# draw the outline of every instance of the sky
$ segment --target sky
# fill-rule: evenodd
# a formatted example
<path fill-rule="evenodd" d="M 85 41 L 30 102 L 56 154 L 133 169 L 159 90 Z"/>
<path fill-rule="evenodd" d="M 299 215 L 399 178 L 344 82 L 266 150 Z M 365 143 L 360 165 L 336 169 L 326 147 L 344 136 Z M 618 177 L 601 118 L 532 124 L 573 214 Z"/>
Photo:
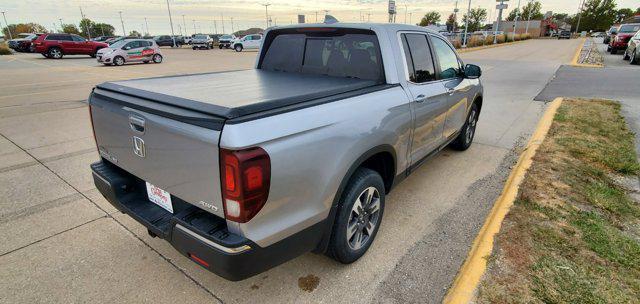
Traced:
<path fill-rule="evenodd" d="M 313 22 L 322 20 L 326 10 L 341 22 L 360 22 L 361 18 L 375 22 L 388 22 L 387 0 L 328 0 L 320 1 L 284 0 L 261 0 L 257 1 L 245 0 L 169 0 L 175 34 L 212 33 L 220 33 L 252 27 L 266 27 L 265 6 L 261 5 L 269 2 L 268 13 L 273 25 L 283 25 L 297 22 L 297 14 L 304 14 L 308 22 Z M 122 35 L 123 30 L 119 15 L 121 10 L 124 29 L 128 33 L 133 30 L 140 32 L 148 32 L 152 35 L 171 33 L 166 0 L 39 0 L 1 0 L 0 11 L 4 11 L 9 24 L 29 22 L 36 22 L 51 30 L 60 28 L 60 23 L 73 23 L 77 25 L 81 18 L 80 7 L 86 17 L 94 21 L 112 24 L 116 29 L 116 34 Z M 396 23 L 417 23 L 423 14 L 429 11 L 439 11 L 442 16 L 442 23 L 452 13 L 456 4 L 456 0 L 396 0 L 397 12 Z M 549 11 L 573 14 L 577 12 L 581 0 L 541 0 L 544 12 Z M 471 0 L 471 7 L 482 7 L 488 9 L 491 21 L 497 19 L 496 0 Z M 617 0 L 618 8 L 627 7 L 635 9 L 640 5 L 638 0 Z M 469 3 L 465 0 L 459 0 L 459 22 Z M 507 12 L 518 6 L 518 1 L 523 5 L 529 0 L 510 0 Z M 6 26 L 4 19 L 0 20 L 2 27 Z"/>

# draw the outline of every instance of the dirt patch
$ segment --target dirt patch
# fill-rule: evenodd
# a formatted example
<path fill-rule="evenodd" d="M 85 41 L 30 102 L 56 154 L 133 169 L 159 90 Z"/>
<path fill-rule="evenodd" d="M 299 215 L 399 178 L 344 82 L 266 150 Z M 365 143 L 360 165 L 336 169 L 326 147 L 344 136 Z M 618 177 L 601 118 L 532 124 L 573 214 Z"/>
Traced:
<path fill-rule="evenodd" d="M 638 303 L 640 296 L 640 206 L 630 198 L 631 191 L 621 181 L 637 179 L 640 169 L 635 152 L 632 133 L 628 130 L 617 102 L 598 100 L 565 100 L 557 114 L 548 136 L 538 151 L 521 187 L 517 200 L 505 219 L 489 261 L 488 270 L 479 288 L 477 303 Z"/>
<path fill-rule="evenodd" d="M 317 288 L 319 284 L 320 280 L 320 278 L 312 274 L 310 274 L 304 277 L 300 277 L 298 280 L 298 287 L 302 290 L 307 292 L 311 292 Z"/>

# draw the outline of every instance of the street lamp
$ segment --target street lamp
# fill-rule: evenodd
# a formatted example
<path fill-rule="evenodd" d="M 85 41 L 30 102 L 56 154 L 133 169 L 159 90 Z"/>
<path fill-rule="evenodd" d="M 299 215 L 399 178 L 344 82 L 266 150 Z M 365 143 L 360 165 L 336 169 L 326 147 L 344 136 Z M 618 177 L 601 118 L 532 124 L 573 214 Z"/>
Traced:
<path fill-rule="evenodd" d="M 127 37 L 125 36 L 127 36 L 124 25 L 122 17 L 122 11 L 119 11 L 120 18 L 123 32 L 123 36 Z"/>
<path fill-rule="evenodd" d="M 192 20 L 193 23 L 194 35 L 197 33 L 196 28 L 196 26 L 195 19 Z"/>
<path fill-rule="evenodd" d="M 64 32 L 64 28 L 62 18 L 59 18 L 59 20 L 61 28 L 61 32 Z"/>
<path fill-rule="evenodd" d="M 533 8 L 533 1 L 535 0 L 529 0 L 529 7 L 528 18 L 526 28 L 525 34 L 528 34 L 529 27 L 531 19 L 532 12 Z"/>
<path fill-rule="evenodd" d="M 516 10 L 516 15 L 514 21 L 514 31 L 513 29 L 514 41 L 515 39 L 515 35 L 517 31 L 517 28 L 518 20 L 520 16 L 520 10 L 519 12 L 521 2 L 520 1 L 522 0 L 518 0 L 518 4 Z"/>
<path fill-rule="evenodd" d="M 266 27 L 265 29 L 269 27 L 269 23 L 268 10 L 268 6 L 272 5 L 268 3 L 264 3 L 266 4 L 260 4 L 264 6 L 265 6 L 265 11 L 266 23 Z"/>
<path fill-rule="evenodd" d="M 4 11 L 2 11 L 3 18 L 6 26 L 7 26 L 7 30 L 9 34 L 9 38 L 13 40 L 11 30 L 8 23 L 7 24 L 6 16 Z"/>
<path fill-rule="evenodd" d="M 577 34 L 579 30 L 582 14 L 583 12 L 584 0 L 581 1 L 579 12 L 578 15 L 578 20 L 577 22 L 575 34 Z"/>
<path fill-rule="evenodd" d="M 469 0 L 468 7 L 467 16 L 465 24 L 465 30 L 463 39 L 463 43 L 462 47 L 465 48 L 466 48 L 467 42 L 467 36 L 470 17 L 471 4 L 471 0 Z"/>
<path fill-rule="evenodd" d="M 168 16 L 169 14 L 170 26 L 171 30 L 173 47 L 177 47 L 175 39 L 174 31 L 171 14 L 169 2 L 169 0 L 167 0 Z"/>
<path fill-rule="evenodd" d="M 149 35 L 149 31 L 147 19 L 145 16 L 144 21 L 145 19 L 146 30 L 146 34 Z"/>

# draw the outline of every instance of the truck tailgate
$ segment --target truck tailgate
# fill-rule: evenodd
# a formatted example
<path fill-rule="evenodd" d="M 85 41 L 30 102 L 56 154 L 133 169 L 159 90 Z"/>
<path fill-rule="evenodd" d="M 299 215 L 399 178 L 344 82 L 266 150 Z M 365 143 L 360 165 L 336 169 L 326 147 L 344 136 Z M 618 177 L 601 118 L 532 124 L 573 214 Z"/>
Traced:
<path fill-rule="evenodd" d="M 185 201 L 220 217 L 224 217 L 221 201 L 221 192 L 219 174 L 218 144 L 221 130 L 184 122 L 185 115 L 179 119 L 155 114 L 151 109 L 147 110 L 143 107 L 132 107 L 125 102 L 129 97 L 107 92 L 100 94 L 93 93 L 90 99 L 90 107 L 96 140 L 101 157 L 139 178 L 156 186 Z M 190 120 L 201 121 L 198 113 L 191 113 Z M 175 109 L 174 113 L 185 113 L 185 109 Z M 130 104 L 142 104 L 138 102 Z"/>

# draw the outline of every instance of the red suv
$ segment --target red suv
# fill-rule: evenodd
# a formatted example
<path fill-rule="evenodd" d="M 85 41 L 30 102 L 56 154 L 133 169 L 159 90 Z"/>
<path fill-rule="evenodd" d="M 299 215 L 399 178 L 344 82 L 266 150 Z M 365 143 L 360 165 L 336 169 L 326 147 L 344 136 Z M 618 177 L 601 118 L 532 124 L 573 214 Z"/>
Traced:
<path fill-rule="evenodd" d="M 612 54 L 616 54 L 620 50 L 626 50 L 630 39 L 640 30 L 640 23 L 631 23 L 627 24 L 623 24 L 618 28 L 618 32 L 611 40 L 609 44 L 608 50 Z"/>
<path fill-rule="evenodd" d="M 90 41 L 77 35 L 71 34 L 44 34 L 37 38 L 33 43 L 35 46 L 35 52 L 41 53 L 44 57 L 55 59 L 59 59 L 66 55 L 89 55 L 94 58 L 98 49 L 108 47 L 108 44 L 100 42 Z"/>

